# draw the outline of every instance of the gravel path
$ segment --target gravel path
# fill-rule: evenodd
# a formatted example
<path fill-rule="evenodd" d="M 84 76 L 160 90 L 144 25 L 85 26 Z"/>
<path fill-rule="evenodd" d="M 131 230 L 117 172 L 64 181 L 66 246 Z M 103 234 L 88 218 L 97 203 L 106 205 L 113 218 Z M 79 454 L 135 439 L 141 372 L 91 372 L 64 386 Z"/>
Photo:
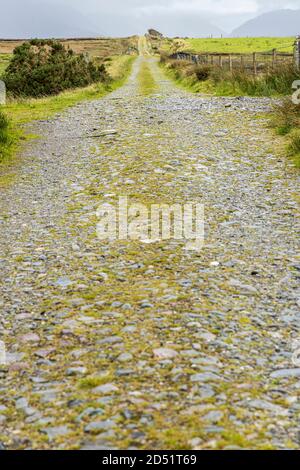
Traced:
<path fill-rule="evenodd" d="M 7 364 L 0 367 L 0 448 L 15 449 L 41 448 L 46 449 L 118 449 L 295 448 L 299 447 L 300 367 L 291 358 L 299 340 L 300 300 L 299 219 L 297 206 L 299 175 L 278 153 L 276 139 L 266 125 L 270 102 L 266 99 L 210 98 L 186 93 L 165 79 L 154 60 L 141 58 L 137 60 L 128 84 L 101 100 L 79 104 L 51 120 L 33 125 L 33 131 L 42 137 L 27 146 L 16 176 L 9 186 L 0 189 L 0 231 L 1 257 L 0 340 L 6 344 Z M 96 235 L 96 209 L 102 201 L 115 203 L 119 195 L 127 195 L 134 201 L 153 203 L 204 202 L 206 223 L 205 246 L 200 253 L 184 250 L 182 243 L 174 240 L 146 244 L 136 241 L 101 242 Z M 143 60 L 148 61 L 158 89 L 150 96 L 140 95 L 137 74 Z M 118 133 L 100 134 L 112 128 Z"/>

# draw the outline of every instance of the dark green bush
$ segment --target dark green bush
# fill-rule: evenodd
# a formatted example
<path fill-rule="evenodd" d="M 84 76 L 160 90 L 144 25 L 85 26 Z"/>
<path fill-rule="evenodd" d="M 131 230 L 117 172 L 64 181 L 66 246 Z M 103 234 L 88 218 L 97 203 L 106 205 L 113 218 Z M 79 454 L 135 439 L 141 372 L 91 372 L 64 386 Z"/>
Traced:
<path fill-rule="evenodd" d="M 97 66 L 92 62 L 88 62 L 83 55 L 76 55 L 71 49 L 67 49 L 59 42 L 52 40 L 32 40 L 17 47 L 14 51 L 13 57 L 5 73 L 3 78 L 6 84 L 7 90 L 16 96 L 24 96 L 39 97 L 49 95 L 57 94 L 64 90 L 72 88 L 83 87 L 96 82 L 107 81 L 108 77 L 104 65 Z"/>

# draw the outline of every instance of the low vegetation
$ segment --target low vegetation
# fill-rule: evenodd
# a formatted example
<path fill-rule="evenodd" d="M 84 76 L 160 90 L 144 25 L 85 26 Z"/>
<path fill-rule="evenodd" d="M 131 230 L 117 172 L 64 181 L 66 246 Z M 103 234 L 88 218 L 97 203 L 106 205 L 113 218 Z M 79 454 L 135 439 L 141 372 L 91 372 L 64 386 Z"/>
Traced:
<path fill-rule="evenodd" d="M 138 52 L 138 36 L 131 36 L 133 37 L 117 38 L 110 38 L 106 37 L 96 38 L 85 38 L 63 39 L 60 41 L 65 47 L 73 50 L 77 54 L 88 53 L 91 58 L 97 57 L 104 58 L 119 55 L 126 55 L 130 52 L 133 54 Z M 0 59 L 2 54 L 12 54 L 14 49 L 24 43 L 24 40 L 0 40 Z"/>
<path fill-rule="evenodd" d="M 2 112 L 0 110 L 0 162 L 11 154 L 15 143 L 17 138 L 16 132 L 15 132 L 11 129 L 11 125 L 10 121 L 6 115 Z"/>
<path fill-rule="evenodd" d="M 0 144 L 6 144 L 9 138 L 8 135 L 8 129 L 9 123 L 7 118 L 1 111 L 0 114 Z"/>
<path fill-rule="evenodd" d="M 275 106 L 274 118 L 272 122 L 278 133 L 278 134 L 287 136 L 289 140 L 288 149 L 288 153 L 290 157 L 292 157 L 297 167 L 300 168 L 300 104 L 294 104 L 290 98 L 286 98 L 283 102 Z"/>
<path fill-rule="evenodd" d="M 236 69 L 230 72 L 217 66 L 211 66 L 207 64 L 201 65 L 197 65 L 189 61 L 179 60 L 173 60 L 162 54 L 161 59 L 161 64 L 165 67 L 166 71 L 182 85 L 192 91 L 196 92 L 213 93 L 220 96 L 234 96 L 238 95 L 261 96 L 287 95 L 291 93 L 291 85 L 294 80 L 300 79 L 300 72 L 296 70 L 293 66 L 281 65 L 262 74 L 255 76 L 247 71 L 242 69 Z"/>
<path fill-rule="evenodd" d="M 140 69 L 139 76 L 139 80 L 140 90 L 143 95 L 149 95 L 155 91 L 156 85 L 155 81 L 153 77 L 150 69 L 146 62 L 144 62 L 141 67 Z"/>
<path fill-rule="evenodd" d="M 3 76 L 8 91 L 15 96 L 21 96 L 40 97 L 59 93 L 67 89 L 84 87 L 97 82 L 106 82 L 108 78 L 104 65 L 95 65 L 93 61 L 87 61 L 83 54 L 77 55 L 70 49 L 66 49 L 60 42 L 52 40 L 31 40 L 33 41 L 23 43 L 14 50 L 13 56 Z"/>
<path fill-rule="evenodd" d="M 0 78 L 5 71 L 8 66 L 12 56 L 10 55 L 12 54 L 0 54 Z"/>

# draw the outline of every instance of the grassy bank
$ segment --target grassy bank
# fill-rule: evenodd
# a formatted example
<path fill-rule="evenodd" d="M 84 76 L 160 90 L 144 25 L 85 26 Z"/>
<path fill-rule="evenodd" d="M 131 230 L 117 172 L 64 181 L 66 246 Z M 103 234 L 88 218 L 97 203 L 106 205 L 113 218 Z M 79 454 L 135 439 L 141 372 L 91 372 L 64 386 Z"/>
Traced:
<path fill-rule="evenodd" d="M 274 116 L 272 120 L 272 124 L 278 134 L 281 135 L 286 136 L 288 140 L 287 151 L 288 156 L 292 158 L 296 166 L 296 167 L 300 168 L 300 104 L 294 104 L 290 98 L 286 98 L 282 103 L 275 106 L 274 109 Z"/>
<path fill-rule="evenodd" d="M 191 62 L 182 60 L 172 60 L 163 55 L 161 58 L 161 65 L 169 77 L 173 79 L 180 85 L 192 92 L 213 94 L 217 96 L 283 96 L 291 94 L 291 86 L 294 80 L 300 80 L 300 72 L 295 70 L 293 66 L 283 65 L 269 71 L 256 77 L 244 70 L 234 70 L 231 72 L 218 67 L 213 67 L 209 65 L 196 65 Z"/>
<path fill-rule="evenodd" d="M 6 157 L 14 153 L 21 137 L 26 138 L 22 130 L 22 125 L 35 120 L 46 119 L 63 110 L 85 100 L 89 100 L 98 99 L 122 85 L 126 80 L 130 72 L 135 56 L 119 56 L 111 58 L 107 65 L 107 69 L 113 80 L 108 84 L 101 83 L 78 89 L 66 91 L 58 95 L 39 99 L 11 99 L 8 97 L 7 104 L 2 107 L 2 111 L 7 117 L 9 121 L 6 131 L 8 138 L 6 142 L 0 142 L 0 161 Z"/>
<path fill-rule="evenodd" d="M 6 115 L 0 111 L 0 161 L 9 155 L 14 141 L 14 137 L 10 122 Z"/>

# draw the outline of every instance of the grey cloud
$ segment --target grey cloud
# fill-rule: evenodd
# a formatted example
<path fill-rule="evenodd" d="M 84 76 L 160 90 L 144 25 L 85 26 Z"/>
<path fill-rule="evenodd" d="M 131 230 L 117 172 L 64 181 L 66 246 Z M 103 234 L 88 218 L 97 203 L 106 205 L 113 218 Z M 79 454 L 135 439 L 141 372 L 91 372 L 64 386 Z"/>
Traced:
<path fill-rule="evenodd" d="M 148 27 L 154 27 L 171 36 L 179 35 L 206 36 L 210 34 L 219 35 L 222 28 L 229 32 L 243 22 L 267 11 L 284 8 L 300 9 L 300 0 L 135 0 L 72 0 L 10 0 L 1 6 L 0 15 L 0 36 L 22 36 L 26 37 L 35 36 L 57 36 L 108 35 L 121 36 L 133 34 L 143 34 Z"/>

